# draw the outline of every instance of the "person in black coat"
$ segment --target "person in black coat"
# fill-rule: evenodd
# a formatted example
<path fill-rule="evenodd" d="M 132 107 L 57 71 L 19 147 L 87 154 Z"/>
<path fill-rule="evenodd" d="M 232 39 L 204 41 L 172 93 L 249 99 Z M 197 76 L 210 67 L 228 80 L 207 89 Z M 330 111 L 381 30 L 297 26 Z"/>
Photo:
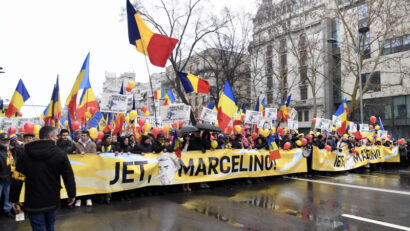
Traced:
<path fill-rule="evenodd" d="M 62 129 L 60 132 L 60 137 L 62 137 L 57 140 L 57 146 L 67 154 L 71 154 L 75 152 L 76 148 L 75 149 L 75 144 L 70 140 L 69 139 L 69 131 L 65 129 Z"/>
<path fill-rule="evenodd" d="M 203 152 L 204 154 L 206 151 L 206 150 L 203 144 L 203 142 L 201 138 L 200 133 L 201 132 L 197 131 L 191 136 L 188 142 L 189 142 L 188 147 L 188 151 L 192 151 L 199 150 Z"/>
<path fill-rule="evenodd" d="M 244 147 L 242 142 L 242 138 L 243 138 L 242 134 L 238 133 L 239 134 L 236 134 L 234 141 L 232 143 L 232 149 L 242 149 Z"/>
<path fill-rule="evenodd" d="M 11 179 L 11 164 L 12 166 L 10 155 L 11 155 L 8 148 L 9 146 L 10 141 L 10 137 L 5 133 L 1 133 L 0 136 L 0 200 L 4 195 L 4 203 L 3 210 L 6 216 L 10 217 L 14 217 L 11 213 L 12 206 L 9 199 L 9 195 Z"/>
<path fill-rule="evenodd" d="M 141 154 L 150 153 L 153 151 L 153 146 L 151 142 L 151 140 L 148 136 L 144 135 L 142 135 L 141 140 L 141 142 L 136 145 L 133 151 L 133 153 Z"/>
<path fill-rule="evenodd" d="M 158 135 L 157 133 L 157 137 L 154 141 L 153 148 L 153 152 L 157 153 L 166 152 L 173 152 L 171 145 L 168 143 L 170 142 L 166 142 L 165 137 L 162 133 L 159 133 Z"/>
<path fill-rule="evenodd" d="M 255 148 L 260 150 L 261 149 L 265 148 L 266 146 L 267 148 L 267 143 L 265 137 L 264 137 L 260 135 L 256 138 L 255 143 Z"/>
<path fill-rule="evenodd" d="M 61 179 L 62 177 L 69 199 L 69 205 L 74 204 L 76 193 L 76 185 L 73 172 L 67 155 L 61 149 L 56 146 L 57 132 L 55 128 L 50 126 L 45 126 L 39 131 L 40 140 L 30 143 L 25 145 L 25 153 L 19 157 L 16 163 L 16 170 L 25 176 L 25 193 L 24 206 L 34 230 L 38 229 L 45 230 L 54 230 L 54 225 L 57 209 L 60 201 Z M 13 203 L 13 208 L 15 212 L 19 212 L 18 204 L 20 206 L 19 199 L 21 190 L 22 182 L 13 179 L 10 195 Z"/>
<path fill-rule="evenodd" d="M 130 144 L 129 143 L 129 138 L 127 137 L 121 137 L 120 144 L 117 148 L 117 151 L 121 153 L 130 154 L 131 154 L 132 150 L 132 148 Z"/>

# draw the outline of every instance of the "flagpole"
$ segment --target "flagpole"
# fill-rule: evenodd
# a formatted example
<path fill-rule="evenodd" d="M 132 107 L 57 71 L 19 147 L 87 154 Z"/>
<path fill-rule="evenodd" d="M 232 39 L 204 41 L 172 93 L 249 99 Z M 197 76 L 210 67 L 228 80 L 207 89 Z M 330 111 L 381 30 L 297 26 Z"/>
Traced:
<path fill-rule="evenodd" d="M 150 86 L 152 99 L 153 103 L 154 113 L 155 123 L 155 127 L 158 127 L 158 123 L 156 113 L 156 108 L 155 104 L 154 95 L 152 84 L 152 80 L 151 80 L 149 68 L 147 60 L 147 52 L 144 47 L 143 40 L 142 38 L 141 41 L 142 48 L 144 52 L 144 58 L 147 70 L 149 77 Z"/>

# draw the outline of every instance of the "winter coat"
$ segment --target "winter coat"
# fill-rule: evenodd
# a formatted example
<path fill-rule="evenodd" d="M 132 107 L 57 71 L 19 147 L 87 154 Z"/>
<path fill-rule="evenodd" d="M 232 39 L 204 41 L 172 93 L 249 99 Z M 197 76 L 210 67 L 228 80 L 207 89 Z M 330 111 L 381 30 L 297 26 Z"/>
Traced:
<path fill-rule="evenodd" d="M 0 183 L 6 183 L 10 182 L 11 176 L 11 166 L 9 165 L 7 165 L 7 159 L 8 157 L 7 148 L 2 145 L 0 145 Z"/>
<path fill-rule="evenodd" d="M 58 139 L 57 142 L 57 146 L 67 154 L 71 154 L 76 150 L 75 143 L 73 143 L 73 142 L 69 140 L 65 141 L 61 139 Z"/>
<path fill-rule="evenodd" d="M 80 142 L 80 139 L 75 145 L 76 151 L 78 154 L 85 153 L 96 153 L 97 149 L 97 147 L 95 143 L 90 139 L 86 144 L 84 147 L 84 143 Z"/>
<path fill-rule="evenodd" d="M 141 154 L 142 153 L 152 153 L 153 151 L 153 146 L 152 144 L 138 143 L 134 148 L 133 153 Z"/>
<path fill-rule="evenodd" d="M 19 157 L 16 164 L 16 171 L 17 171 L 25 175 L 25 211 L 30 212 L 46 212 L 51 211 L 57 208 L 60 202 L 61 178 L 62 177 L 69 198 L 74 198 L 76 195 L 76 186 L 73 171 L 66 153 L 56 146 L 55 142 L 51 140 L 39 140 L 25 145 L 25 153 Z M 15 203 L 19 201 L 19 197 L 22 183 L 13 179 L 10 194 L 10 201 Z"/>
<path fill-rule="evenodd" d="M 101 144 L 101 145 L 97 147 L 97 151 L 103 153 L 111 153 L 116 151 L 116 145 L 112 144 L 106 144 L 105 143 Z"/>

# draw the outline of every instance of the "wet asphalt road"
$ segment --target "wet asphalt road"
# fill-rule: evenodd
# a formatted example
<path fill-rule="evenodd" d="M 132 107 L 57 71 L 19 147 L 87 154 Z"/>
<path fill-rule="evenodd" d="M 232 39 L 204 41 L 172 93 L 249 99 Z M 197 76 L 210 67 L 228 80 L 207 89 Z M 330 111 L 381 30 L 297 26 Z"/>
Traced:
<path fill-rule="evenodd" d="M 360 171 L 355 173 L 326 175 L 322 174 L 307 178 L 300 176 L 278 177 L 266 179 L 266 182 L 241 185 L 236 185 L 232 183 L 219 183 L 216 188 L 198 190 L 191 192 L 177 192 L 159 196 L 139 197 L 134 197 L 129 201 L 114 201 L 109 205 L 101 205 L 96 203 L 90 208 L 60 209 L 57 216 L 56 230 L 84 230 L 88 231 L 123 230 L 176 230 L 180 231 L 189 230 L 401 230 L 387 226 L 350 218 L 343 214 L 354 215 L 358 217 L 370 219 L 400 226 L 399 228 L 410 230 L 410 176 L 406 170 L 385 170 L 383 171 Z M 0 231 L 19 230 L 30 230 L 29 221 L 16 222 L 11 219 L 0 217 Z"/>

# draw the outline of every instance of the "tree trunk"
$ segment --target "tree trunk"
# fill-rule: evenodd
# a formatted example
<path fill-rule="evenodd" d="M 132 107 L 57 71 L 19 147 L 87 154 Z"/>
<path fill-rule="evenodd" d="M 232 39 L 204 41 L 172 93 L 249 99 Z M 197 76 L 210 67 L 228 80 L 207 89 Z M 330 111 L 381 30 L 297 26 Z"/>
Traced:
<path fill-rule="evenodd" d="M 316 93 L 314 89 L 312 90 L 313 102 L 313 118 L 316 118 L 317 116 L 317 104 Z M 312 120 L 311 125 L 310 131 L 311 130 L 312 132 L 315 125 Z"/>

